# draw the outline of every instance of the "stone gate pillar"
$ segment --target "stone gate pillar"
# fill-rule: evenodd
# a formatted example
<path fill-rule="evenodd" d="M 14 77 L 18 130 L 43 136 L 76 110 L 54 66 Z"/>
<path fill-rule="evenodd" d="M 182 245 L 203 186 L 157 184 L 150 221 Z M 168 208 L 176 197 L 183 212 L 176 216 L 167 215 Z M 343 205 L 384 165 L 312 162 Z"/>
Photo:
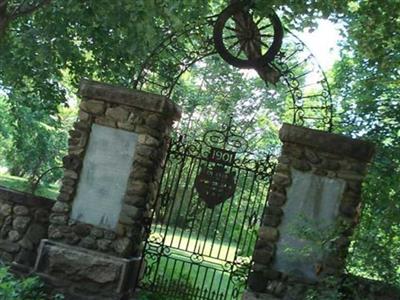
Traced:
<path fill-rule="evenodd" d="M 70 134 L 68 155 L 63 160 L 65 171 L 59 196 L 54 206 L 50 217 L 49 240 L 42 240 L 35 267 L 35 272 L 62 288 L 75 300 L 80 294 L 85 299 L 103 299 L 116 299 L 134 284 L 134 274 L 139 262 L 144 238 L 144 220 L 149 214 L 156 195 L 161 174 L 161 168 L 167 149 L 168 140 L 173 122 L 180 118 L 180 109 L 166 97 L 91 81 L 83 80 L 80 87 L 81 100 L 79 118 Z"/>
<path fill-rule="evenodd" d="M 374 147 L 371 143 L 325 132 L 284 124 L 280 131 L 280 138 L 283 143 L 282 151 L 271 187 L 267 206 L 253 256 L 254 264 L 248 282 L 248 289 L 243 299 L 303 299 L 299 292 L 305 285 L 318 283 L 324 276 L 338 274 L 342 272 L 349 243 L 349 237 L 358 221 L 360 210 L 361 187 L 368 163 L 373 157 Z"/>

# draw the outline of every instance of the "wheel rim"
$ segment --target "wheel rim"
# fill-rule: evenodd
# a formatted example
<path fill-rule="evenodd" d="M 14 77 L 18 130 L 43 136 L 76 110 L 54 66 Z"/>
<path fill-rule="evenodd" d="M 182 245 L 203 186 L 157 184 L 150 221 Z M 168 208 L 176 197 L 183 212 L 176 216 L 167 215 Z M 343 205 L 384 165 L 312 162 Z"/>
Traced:
<path fill-rule="evenodd" d="M 248 12 L 248 7 L 242 3 L 235 3 L 226 8 L 219 16 L 214 26 L 214 32 L 213 37 L 216 50 L 227 63 L 239 68 L 256 68 L 264 66 L 273 61 L 281 48 L 283 36 L 283 27 L 277 15 L 273 12 L 267 17 L 261 17 L 256 23 Z M 261 49 L 261 51 L 252 51 L 256 53 L 261 52 L 253 57 L 239 58 L 253 45 L 253 50 L 257 50 Z M 244 17 L 245 24 L 247 22 L 247 29 L 238 23 L 235 19 L 241 12 Z M 265 34 L 260 30 L 268 28 L 273 28 L 273 35 L 269 34 Z M 264 36 L 273 38 L 272 42 L 266 43 L 262 40 Z M 226 29 L 230 30 L 232 36 L 223 36 Z M 269 20 L 269 25 L 262 22 L 259 22 L 264 19 Z M 240 33 L 240 26 L 244 31 Z M 262 49 L 266 50 L 263 55 Z M 232 42 L 227 40 L 232 38 Z M 232 50 L 236 51 L 236 56 Z M 235 27 L 231 26 L 235 23 Z"/>

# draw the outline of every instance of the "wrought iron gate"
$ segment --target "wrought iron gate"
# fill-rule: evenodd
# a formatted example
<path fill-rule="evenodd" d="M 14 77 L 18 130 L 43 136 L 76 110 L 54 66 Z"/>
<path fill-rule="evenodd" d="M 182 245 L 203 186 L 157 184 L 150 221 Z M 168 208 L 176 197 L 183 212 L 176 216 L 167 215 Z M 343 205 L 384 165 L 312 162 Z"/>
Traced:
<path fill-rule="evenodd" d="M 202 139 L 189 142 L 182 136 L 171 143 L 155 207 L 149 234 L 144 251 L 144 274 L 139 282 L 139 287 L 143 290 L 176 299 L 238 299 L 244 289 L 251 264 L 251 256 L 255 245 L 257 233 L 266 201 L 273 167 L 270 155 L 253 154 L 248 151 L 248 142 L 237 133 L 237 128 L 230 122 L 221 130 L 210 130 L 205 133 Z"/>

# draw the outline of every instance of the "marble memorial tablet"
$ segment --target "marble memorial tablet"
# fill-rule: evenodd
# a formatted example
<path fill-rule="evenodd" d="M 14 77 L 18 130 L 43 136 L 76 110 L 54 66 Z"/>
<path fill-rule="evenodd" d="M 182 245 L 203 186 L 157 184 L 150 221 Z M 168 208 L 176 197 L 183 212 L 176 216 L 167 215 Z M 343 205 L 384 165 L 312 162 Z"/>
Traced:
<path fill-rule="evenodd" d="M 108 229 L 115 229 L 118 222 L 124 195 L 126 191 L 128 179 L 132 165 L 136 145 L 138 137 L 136 133 L 126 131 L 94 124 L 93 124 L 85 156 L 77 190 L 73 205 L 71 218 L 75 220 Z"/>
<path fill-rule="evenodd" d="M 312 280 L 317 280 L 317 267 L 323 257 L 323 250 L 319 244 L 320 238 L 324 239 L 324 235 L 328 235 L 334 228 L 340 203 L 345 187 L 345 181 L 341 179 L 319 176 L 309 173 L 302 172 L 292 169 L 292 184 L 287 190 L 287 202 L 283 208 L 284 216 L 281 224 L 279 228 L 280 238 L 277 244 L 277 250 L 274 265 L 275 269 L 290 275 L 305 278 Z"/>

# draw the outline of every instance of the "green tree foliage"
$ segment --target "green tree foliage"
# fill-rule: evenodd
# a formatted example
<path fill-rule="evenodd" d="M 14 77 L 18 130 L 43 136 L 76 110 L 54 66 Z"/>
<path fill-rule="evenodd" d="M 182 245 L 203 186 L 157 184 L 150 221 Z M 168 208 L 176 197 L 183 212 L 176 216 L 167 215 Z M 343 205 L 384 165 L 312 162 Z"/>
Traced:
<path fill-rule="evenodd" d="M 399 184 L 400 176 L 400 145 L 399 141 L 400 133 L 400 72 L 398 68 L 400 61 L 400 41 L 396 29 L 400 23 L 400 1 L 361 1 L 352 3 L 350 7 L 350 14 L 346 18 L 347 36 L 346 41 L 342 46 L 342 56 L 340 61 L 336 64 L 334 72 L 335 92 L 340 100 L 343 110 L 341 114 L 342 123 L 340 127 L 343 132 L 364 138 L 375 142 L 377 149 L 375 160 L 369 171 L 367 181 L 364 186 L 363 197 L 364 206 L 362 219 L 357 231 L 352 253 L 349 259 L 349 268 L 353 271 L 372 277 L 384 279 L 389 282 L 400 285 L 400 242 L 399 238 L 400 232 L 400 204 L 398 200 L 400 196 Z"/>
<path fill-rule="evenodd" d="M 47 168 L 58 164 L 66 145 L 66 126 L 64 120 L 71 120 L 64 107 L 73 102 L 79 80 L 85 77 L 132 87 L 134 75 L 150 50 L 172 32 L 181 31 L 188 24 L 202 23 L 205 17 L 219 12 L 231 1 L 185 0 L 121 0 L 117 1 L 95 0 L 54 0 L 49 4 L 10 20 L 0 43 L 0 93 L 6 93 L 0 100 L 0 125 L 1 159 L 16 173 L 34 177 Z M 354 251 L 349 260 L 349 268 L 371 276 L 380 277 L 400 285 L 398 265 L 400 244 L 399 237 L 399 155 L 400 115 L 399 107 L 400 63 L 400 39 L 398 35 L 400 4 L 398 0 L 309 1 L 295 0 L 255 0 L 260 14 L 272 7 L 279 12 L 287 27 L 301 29 L 315 26 L 316 19 L 322 17 L 343 23 L 346 41 L 343 45 L 342 59 L 336 66 L 333 74 L 335 98 L 342 111 L 337 120 L 341 122 L 337 130 L 347 134 L 370 139 L 378 145 L 377 155 L 364 189 L 364 213 L 353 247 Z M 225 70 L 217 63 L 210 69 L 194 68 L 183 80 L 174 95 L 189 113 L 199 110 L 216 109 L 229 113 L 234 112 L 245 94 L 251 93 L 254 86 L 261 87 L 256 81 L 244 82 L 241 73 Z M 271 97 L 271 101 L 259 105 L 257 95 L 252 95 L 257 101 L 249 103 L 246 112 L 259 111 L 256 123 L 251 123 L 258 132 L 268 126 L 274 134 L 265 133 L 258 145 L 266 145 L 267 139 L 274 139 L 272 145 L 276 145 L 276 120 L 284 114 L 284 108 Z M 179 58 L 195 44 L 201 47 L 202 41 L 193 36 L 192 44 L 182 40 L 174 55 Z M 208 94 L 199 93 L 197 81 L 207 73 L 205 84 L 214 92 Z M 36 5 L 41 1 L 8 0 L 8 10 L 24 3 Z M 160 67 L 157 81 L 167 77 L 171 69 Z M 161 53 L 158 59 L 168 66 L 172 58 Z M 220 96 L 228 91 L 229 97 Z"/>

